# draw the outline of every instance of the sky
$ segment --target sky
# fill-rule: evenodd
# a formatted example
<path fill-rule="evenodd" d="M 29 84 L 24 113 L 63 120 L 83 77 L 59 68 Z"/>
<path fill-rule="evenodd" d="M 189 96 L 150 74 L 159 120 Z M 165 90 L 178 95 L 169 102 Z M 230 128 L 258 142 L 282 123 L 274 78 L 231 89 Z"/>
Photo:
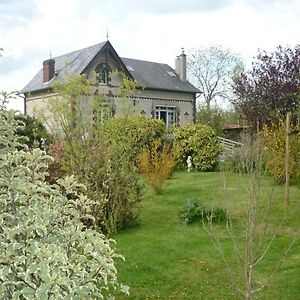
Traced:
<path fill-rule="evenodd" d="M 300 21 L 300 0 L 84 0 L 0 0 L 0 46 L 3 50 L 0 60 L 0 91 L 8 92 L 22 89 L 32 78 L 42 66 L 43 60 L 60 55 L 93 45 L 106 40 L 108 35 L 110 41 L 117 52 L 121 57 L 125 57 L 166 63 L 174 68 L 175 57 L 181 53 L 182 46 L 188 54 L 189 49 L 219 45 L 240 55 L 247 67 L 251 67 L 251 62 L 257 54 L 258 49 L 269 51 L 275 50 L 278 45 L 293 47 L 299 43 Z M 10 108 L 22 110 L 24 105 L 21 100 L 10 102 Z"/>

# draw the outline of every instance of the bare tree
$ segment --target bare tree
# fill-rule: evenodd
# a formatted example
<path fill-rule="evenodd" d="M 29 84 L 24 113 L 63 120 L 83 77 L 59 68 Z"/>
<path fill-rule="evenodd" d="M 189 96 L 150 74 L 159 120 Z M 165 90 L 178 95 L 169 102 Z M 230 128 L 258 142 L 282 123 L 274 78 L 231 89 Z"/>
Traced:
<path fill-rule="evenodd" d="M 247 199 L 245 205 L 245 220 L 241 222 L 233 222 L 231 215 L 232 213 L 232 205 L 228 200 L 228 188 L 224 177 L 224 183 L 225 205 L 228 212 L 228 219 L 226 229 L 227 235 L 232 243 L 233 260 L 225 252 L 221 241 L 224 234 L 221 236 L 217 229 L 212 222 L 203 223 L 204 227 L 210 235 L 217 249 L 220 253 L 226 265 L 227 273 L 231 279 L 233 285 L 242 299 L 251 300 L 255 299 L 256 295 L 266 287 L 271 284 L 273 277 L 279 270 L 289 251 L 294 244 L 298 237 L 297 232 L 292 236 L 290 241 L 282 252 L 280 258 L 273 265 L 273 270 L 263 279 L 258 280 L 256 274 L 260 264 L 267 259 L 269 252 L 276 242 L 276 239 L 281 232 L 284 224 L 290 216 L 291 212 L 282 207 L 281 216 L 275 215 L 272 207 L 274 200 L 275 189 L 268 190 L 264 188 L 261 180 L 263 161 L 261 152 L 259 150 L 259 141 L 255 141 L 246 148 L 241 150 L 239 156 L 239 169 L 243 172 L 248 173 L 249 180 L 246 189 Z"/>
<path fill-rule="evenodd" d="M 228 49 L 224 49 L 220 46 L 212 46 L 207 48 L 193 49 L 189 52 L 187 65 L 189 80 L 202 91 L 201 97 L 208 109 L 210 109 L 212 102 L 218 99 L 227 99 L 233 97 L 232 87 L 234 78 L 237 77 L 243 68 L 243 64 L 239 56 Z"/>

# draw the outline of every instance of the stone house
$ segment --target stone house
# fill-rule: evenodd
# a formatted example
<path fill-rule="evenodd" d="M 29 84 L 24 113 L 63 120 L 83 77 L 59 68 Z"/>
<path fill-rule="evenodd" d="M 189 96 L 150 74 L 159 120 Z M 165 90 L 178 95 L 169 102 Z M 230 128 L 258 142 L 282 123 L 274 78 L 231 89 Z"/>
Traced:
<path fill-rule="evenodd" d="M 162 119 L 169 128 L 175 125 L 182 125 L 195 122 L 196 112 L 196 94 L 201 92 L 186 80 L 186 56 L 183 51 L 175 60 L 175 70 L 166 64 L 126 58 L 120 57 L 115 50 L 109 41 L 107 41 L 86 48 L 43 61 L 42 67 L 39 71 L 33 78 L 21 91 L 25 96 L 25 113 L 32 116 L 35 110 L 47 107 L 47 102 L 49 98 L 55 96 L 53 91 L 52 86 L 55 81 L 62 81 L 66 75 L 79 74 L 85 74 L 90 81 L 96 82 L 95 89 L 101 89 L 101 93 L 109 100 L 110 112 L 110 116 L 122 116 L 124 102 L 120 98 L 120 91 L 119 87 L 122 80 L 122 76 L 110 76 L 114 72 L 124 73 L 128 78 L 136 80 L 141 86 L 134 95 L 126 99 L 126 104 L 134 115 L 140 115 L 151 118 Z"/>

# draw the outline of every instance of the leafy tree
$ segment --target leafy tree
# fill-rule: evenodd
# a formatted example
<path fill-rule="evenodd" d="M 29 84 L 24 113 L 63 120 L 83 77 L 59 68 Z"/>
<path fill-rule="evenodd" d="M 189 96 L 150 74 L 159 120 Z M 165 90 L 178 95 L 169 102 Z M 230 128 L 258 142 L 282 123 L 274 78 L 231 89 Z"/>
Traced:
<path fill-rule="evenodd" d="M 203 104 L 198 106 L 196 119 L 198 123 L 211 126 L 215 131 L 217 135 L 222 136 L 223 136 L 223 133 L 225 125 L 229 125 L 236 124 L 240 123 L 241 116 L 239 114 L 236 110 L 232 109 L 223 109 L 220 107 L 216 105 L 212 105 L 209 109 L 204 105 Z"/>
<path fill-rule="evenodd" d="M 84 195 L 85 186 L 77 183 L 73 176 L 58 180 L 56 185 L 51 185 L 45 181 L 47 165 L 51 158 L 38 149 L 28 152 L 22 150 L 23 145 L 16 133 L 18 129 L 22 129 L 23 124 L 16 120 L 13 112 L 8 112 L 0 105 L 0 233 L 0 299 L 97 299 L 110 298 L 118 292 L 128 292 L 128 288 L 118 283 L 114 259 L 118 256 L 111 246 L 112 240 L 107 239 L 95 229 L 95 221 L 92 215 L 92 207 L 97 207 L 96 203 Z M 90 224 L 88 229 L 86 223 Z"/>
<path fill-rule="evenodd" d="M 280 118 L 284 118 L 287 112 L 293 113 L 295 118 L 295 113 L 299 107 L 300 85 L 300 45 L 296 45 L 294 49 L 288 47 L 284 48 L 280 46 L 273 52 L 269 53 L 265 51 L 259 51 L 255 61 L 252 64 L 252 69 L 241 74 L 240 78 L 237 79 L 235 85 L 235 92 L 237 96 L 232 102 L 235 106 L 247 119 L 251 124 L 256 125 L 258 121 L 261 129 L 264 124 L 270 125 L 279 123 Z"/>
<path fill-rule="evenodd" d="M 60 166 L 54 166 L 56 171 L 61 168 L 68 174 L 74 174 L 78 177 L 79 181 L 87 186 L 87 195 L 98 203 L 98 208 L 93 210 L 93 214 L 100 228 L 109 235 L 117 230 L 136 222 L 140 210 L 142 185 L 135 168 L 130 159 L 128 146 L 130 143 L 128 139 L 122 143 L 114 143 L 104 129 L 103 114 L 109 113 L 111 103 L 100 91 L 96 91 L 94 87 L 84 75 L 72 76 L 63 83 L 56 84 L 55 91 L 60 95 L 49 100 L 47 111 L 51 113 L 51 119 L 46 111 L 44 119 L 48 122 L 48 126 L 63 144 L 63 155 L 58 155 Z"/>
<path fill-rule="evenodd" d="M 229 125 L 238 124 L 241 122 L 242 118 L 239 112 L 234 109 L 235 108 L 223 109 L 217 105 L 213 105 L 208 109 L 205 104 L 200 104 L 197 109 L 197 118 L 196 116 L 197 123 L 211 126 L 215 131 L 218 136 L 223 136 L 224 134 L 224 129 L 226 125 Z"/>
<path fill-rule="evenodd" d="M 198 106 L 196 119 L 198 123 L 211 126 L 216 132 L 217 135 L 222 135 L 223 130 L 225 123 L 225 113 L 222 109 L 215 105 L 211 106 L 208 110 L 207 106 L 202 104 Z"/>
<path fill-rule="evenodd" d="M 200 100 L 205 104 L 207 109 L 210 109 L 212 103 L 219 99 L 222 100 L 227 100 L 233 97 L 232 87 L 233 79 L 237 77 L 243 67 L 243 63 L 237 54 L 232 53 L 230 50 L 221 48 L 220 46 L 212 46 L 208 48 L 194 49 L 189 52 L 187 66 L 190 81 L 201 90 Z"/>

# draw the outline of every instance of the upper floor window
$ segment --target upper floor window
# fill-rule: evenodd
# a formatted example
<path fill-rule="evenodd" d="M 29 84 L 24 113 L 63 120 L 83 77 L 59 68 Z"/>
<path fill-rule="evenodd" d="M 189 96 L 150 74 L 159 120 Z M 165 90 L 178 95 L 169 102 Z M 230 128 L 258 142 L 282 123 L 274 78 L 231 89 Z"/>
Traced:
<path fill-rule="evenodd" d="M 103 64 L 99 64 L 96 68 L 95 70 L 98 82 L 102 84 L 108 84 L 108 71 L 105 65 Z"/>

